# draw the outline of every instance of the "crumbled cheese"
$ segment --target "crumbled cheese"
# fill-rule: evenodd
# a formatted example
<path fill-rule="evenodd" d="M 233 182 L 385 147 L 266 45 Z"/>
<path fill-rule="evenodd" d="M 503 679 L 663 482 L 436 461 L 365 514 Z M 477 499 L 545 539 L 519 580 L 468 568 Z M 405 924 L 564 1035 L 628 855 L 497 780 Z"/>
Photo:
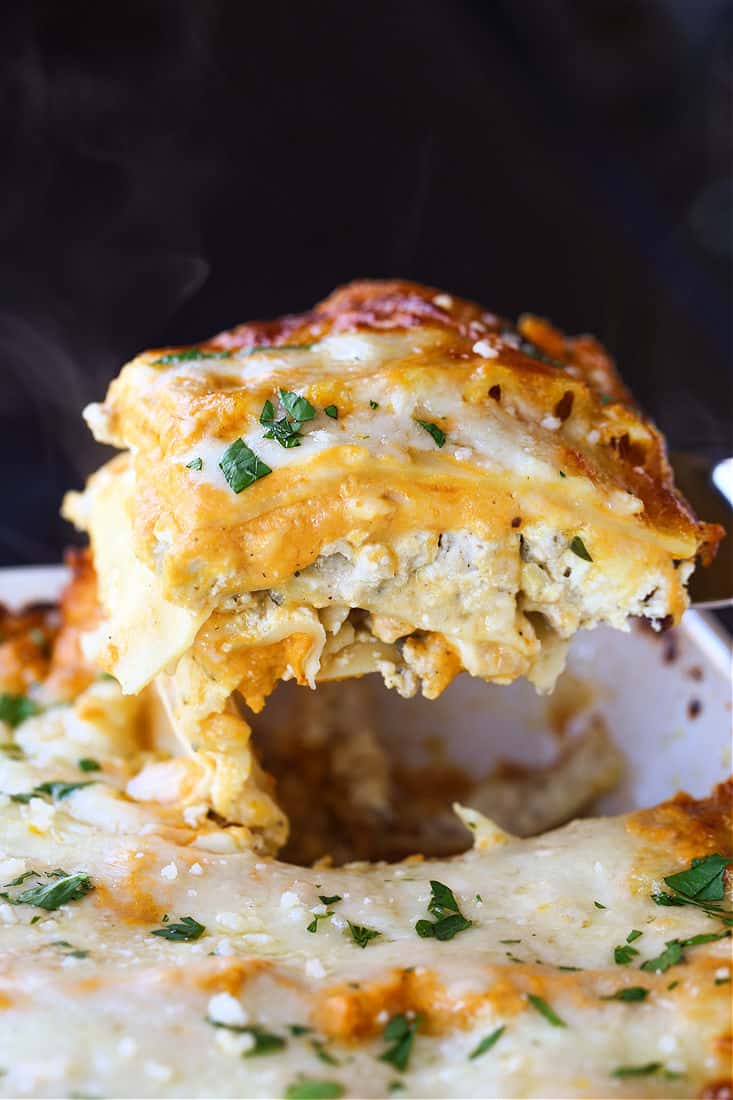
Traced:
<path fill-rule="evenodd" d="M 197 862 L 189 867 L 189 873 L 193 875 L 199 876 L 203 874 L 203 869 L 201 865 Z"/>
<path fill-rule="evenodd" d="M 274 938 L 270 935 L 266 933 L 245 933 L 242 937 L 242 942 L 244 946 L 251 947 L 264 947 L 274 942 Z"/>
<path fill-rule="evenodd" d="M 117 1045 L 117 1052 L 120 1057 L 127 1058 L 132 1058 L 138 1053 L 138 1043 L 132 1036 L 123 1036 L 119 1041 Z"/>
<path fill-rule="evenodd" d="M 437 295 L 432 299 L 434 304 L 440 308 L 446 310 L 451 310 L 454 304 L 454 301 L 451 295 L 443 293 Z"/>
<path fill-rule="evenodd" d="M 217 956 L 230 956 L 234 953 L 230 939 L 226 937 L 222 937 L 215 948 L 213 953 Z"/>
<path fill-rule="evenodd" d="M 318 958 L 311 958 L 306 962 L 305 971 L 308 976 L 314 978 L 323 978 L 327 972 Z"/>
<path fill-rule="evenodd" d="M 248 1015 L 240 1003 L 229 992 L 221 992 L 212 996 L 208 1003 L 207 1014 L 209 1018 L 221 1024 L 235 1026 L 244 1026 L 248 1021 Z"/>
<path fill-rule="evenodd" d="M 28 870 L 28 861 L 25 859 L 11 858 L 4 858 L 0 860 L 0 880 L 5 882 L 18 877 L 23 874 Z"/>
<path fill-rule="evenodd" d="M 730 978 L 731 972 L 729 967 L 719 967 L 715 972 L 714 978 L 719 981 L 724 981 Z"/>
<path fill-rule="evenodd" d="M 560 418 L 553 416 L 545 416 L 540 422 L 542 427 L 548 430 L 554 431 L 559 429 L 563 423 Z"/>
<path fill-rule="evenodd" d="M 175 863 L 171 862 L 162 868 L 160 873 L 161 877 L 169 881 L 175 880 L 178 876 L 178 870 Z"/>
<path fill-rule="evenodd" d="M 594 445 L 599 442 L 600 437 L 600 433 L 596 429 L 592 429 L 587 435 L 587 442 L 592 445 Z"/>
<path fill-rule="evenodd" d="M 144 1069 L 146 1076 L 161 1083 L 170 1081 L 173 1075 L 171 1067 L 155 1061 L 150 1060 L 145 1063 Z"/>
<path fill-rule="evenodd" d="M 313 915 L 318 916 L 325 916 L 328 910 L 325 904 L 319 904 L 312 907 L 310 911 Z"/>
<path fill-rule="evenodd" d="M 48 832 L 55 816 L 55 807 L 40 798 L 31 798 L 30 803 L 22 808 L 24 816 L 27 820 L 31 829 L 40 833 Z"/>
<path fill-rule="evenodd" d="M 217 924 L 226 929 L 233 932 L 244 932 L 248 927 L 248 920 L 239 914 L 232 912 L 221 912 L 216 915 L 216 920 Z"/>
<path fill-rule="evenodd" d="M 221 1052 L 232 1056 L 239 1057 L 251 1050 L 255 1045 L 255 1040 L 253 1035 L 249 1032 L 241 1033 L 237 1033 L 223 1029 L 217 1029 L 216 1040 L 216 1044 Z"/>
<path fill-rule="evenodd" d="M 472 349 L 475 354 L 487 359 L 496 358 L 498 354 L 497 350 L 491 345 L 487 339 L 481 339 L 474 344 Z"/>
<path fill-rule="evenodd" d="M 287 890 L 282 893 L 280 900 L 280 907 L 287 910 L 292 908 L 300 903 L 300 899 L 296 893 L 289 890 Z"/>
<path fill-rule="evenodd" d="M 17 915 L 9 904 L 5 903 L 0 905 L 0 922 L 8 925 L 17 923 L 18 919 Z"/>

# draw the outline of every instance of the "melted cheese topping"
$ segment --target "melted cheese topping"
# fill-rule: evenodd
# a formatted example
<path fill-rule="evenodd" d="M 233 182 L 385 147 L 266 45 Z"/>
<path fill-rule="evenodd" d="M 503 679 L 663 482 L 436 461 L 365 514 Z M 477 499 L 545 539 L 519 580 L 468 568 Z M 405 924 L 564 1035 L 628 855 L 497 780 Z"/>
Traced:
<path fill-rule="evenodd" d="M 397 1078 L 407 1096 L 690 1096 L 726 1075 L 725 1037 L 729 1027 L 730 948 L 727 939 L 685 948 L 683 961 L 660 974 L 643 971 L 639 964 L 660 954 L 667 942 L 718 931 L 720 925 L 693 907 L 662 908 L 650 900 L 666 876 L 726 844 L 729 790 L 702 804 L 683 799 L 627 818 L 580 822 L 531 841 L 515 840 L 472 811 L 460 811 L 476 837 L 473 851 L 452 860 L 314 870 L 294 867 L 241 852 L 201 850 L 184 831 L 150 829 L 125 813 L 126 802 L 104 796 L 106 774 L 97 791 L 87 787 L 52 805 L 1 803 L 0 878 L 10 899 L 57 868 L 88 877 L 92 890 L 50 912 L 30 904 L 0 903 L 3 966 L 0 975 L 0 1095 L 155 1095 L 280 1096 L 303 1078 L 332 1082 L 333 1095 L 383 1097 Z M 415 925 L 430 916 L 431 880 L 449 887 L 469 925 L 448 941 L 420 938 Z M 381 1057 L 395 1045 L 383 1033 L 394 1017 L 416 1022 L 415 1038 L 401 1069 Z M 153 930 L 174 930 L 187 917 L 203 928 L 190 942 L 152 935 Z M 614 961 L 614 949 L 636 929 L 635 954 L 625 966 Z M 629 987 L 646 990 L 643 1003 L 615 999 Z M 480 1042 L 502 1028 L 494 1047 L 475 1057 Z M 359 947 L 351 927 L 379 933 Z"/>

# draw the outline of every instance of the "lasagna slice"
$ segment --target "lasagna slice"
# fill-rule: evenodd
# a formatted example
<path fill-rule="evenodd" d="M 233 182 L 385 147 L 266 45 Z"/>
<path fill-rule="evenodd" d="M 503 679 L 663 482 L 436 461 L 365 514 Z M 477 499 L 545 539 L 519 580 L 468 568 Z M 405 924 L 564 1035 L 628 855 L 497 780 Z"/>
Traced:
<path fill-rule="evenodd" d="M 124 368 L 103 402 L 85 413 L 96 438 L 125 452 L 92 477 L 85 493 L 67 497 L 66 514 L 90 534 L 104 614 L 90 647 L 126 692 L 137 692 L 157 676 L 181 735 L 206 743 L 220 735 L 209 726 L 237 691 L 255 712 L 280 678 L 309 684 L 378 672 L 402 694 L 435 697 L 461 671 L 502 684 L 524 675 L 543 690 L 552 688 L 573 633 L 605 622 L 624 630 L 631 616 L 646 617 L 657 630 L 678 621 L 686 605 L 685 585 L 697 556 L 711 556 L 722 531 L 698 521 L 675 489 L 660 433 L 638 412 L 603 349 L 591 337 L 568 338 L 545 322 L 525 315 L 515 327 L 473 304 L 412 283 L 364 281 L 340 289 L 309 313 L 244 325 L 199 346 L 144 352 Z"/>

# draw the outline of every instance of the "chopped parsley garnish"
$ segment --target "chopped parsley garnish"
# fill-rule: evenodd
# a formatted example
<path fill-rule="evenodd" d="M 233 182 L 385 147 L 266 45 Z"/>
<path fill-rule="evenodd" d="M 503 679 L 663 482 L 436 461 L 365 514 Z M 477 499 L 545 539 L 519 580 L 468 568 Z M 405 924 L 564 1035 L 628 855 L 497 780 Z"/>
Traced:
<path fill-rule="evenodd" d="M 68 957 L 82 959 L 89 957 L 89 951 L 81 949 L 74 948 L 72 944 L 65 940 L 51 941 L 50 946 L 54 946 L 63 950 L 64 954 Z"/>
<path fill-rule="evenodd" d="M 191 470 L 198 471 L 202 470 L 203 466 L 203 459 L 199 456 L 195 456 L 191 461 L 186 464 L 186 468 Z"/>
<path fill-rule="evenodd" d="M 657 957 L 647 960 L 641 965 L 641 969 L 648 972 L 660 973 L 664 972 L 681 961 L 682 957 L 682 942 L 678 939 L 674 939 L 666 942 L 665 948 Z"/>
<path fill-rule="evenodd" d="M 567 476 L 567 474 L 562 470 L 559 471 L 559 476 L 562 478 L 566 478 Z"/>
<path fill-rule="evenodd" d="M 301 440 L 301 435 L 298 427 L 285 417 L 278 420 L 273 421 L 268 431 L 264 433 L 264 438 L 269 439 L 273 439 L 286 449 L 300 446 Z"/>
<path fill-rule="evenodd" d="M 88 773 L 102 770 L 102 765 L 96 760 L 92 758 L 85 758 L 78 759 L 77 763 L 80 770 Z"/>
<path fill-rule="evenodd" d="M 717 941 L 722 939 L 731 937 L 732 932 L 728 929 L 718 933 L 703 933 L 695 935 L 680 942 L 682 947 L 691 947 Z"/>
<path fill-rule="evenodd" d="M 520 939 L 503 939 L 498 942 L 502 944 L 509 945 L 518 944 L 523 941 Z"/>
<path fill-rule="evenodd" d="M 439 919 L 435 921 L 419 920 L 415 927 L 418 935 L 425 939 L 433 937 L 441 941 L 451 940 L 458 933 L 471 927 L 473 922 L 463 916 L 453 893 L 450 888 L 435 880 L 430 880 L 431 898 L 427 908 L 429 912 Z"/>
<path fill-rule="evenodd" d="M 441 448 L 444 446 L 446 439 L 446 435 L 438 426 L 431 422 L 427 422 L 416 418 L 416 423 L 427 432 L 431 435 L 438 447 Z"/>
<path fill-rule="evenodd" d="M 314 915 L 313 919 L 307 926 L 306 931 L 310 933 L 316 933 L 318 928 L 318 921 L 324 919 L 333 915 L 333 911 L 329 909 L 326 913 Z"/>
<path fill-rule="evenodd" d="M 207 1016 L 205 1021 L 212 1026 L 240 1034 L 250 1035 L 254 1041 L 253 1046 L 243 1052 L 243 1057 L 250 1057 L 272 1053 L 277 1050 L 281 1050 L 286 1046 L 287 1040 L 281 1036 L 267 1031 L 256 1025 L 243 1025 L 226 1023 Z"/>
<path fill-rule="evenodd" d="M 306 929 L 309 933 L 317 933 L 318 921 L 333 916 L 333 910 L 329 908 L 325 913 L 319 914 L 315 914 L 313 919 Z M 319 899 L 323 905 L 328 906 L 334 905 L 342 900 L 342 897 L 338 895 L 330 896 L 319 895 Z"/>
<path fill-rule="evenodd" d="M 594 900 L 594 905 L 597 909 L 602 910 L 606 910 L 607 906 L 604 905 L 596 900 L 595 902 Z"/>
<path fill-rule="evenodd" d="M 603 1000 L 615 1000 L 623 1002 L 639 1002 L 644 1000 L 648 996 L 649 990 L 644 987 L 631 986 L 619 989 L 615 993 L 601 998 Z"/>
<path fill-rule="evenodd" d="M 639 954 L 639 950 L 626 944 L 627 945 L 617 945 L 614 949 L 614 960 L 617 965 L 627 965 Z"/>
<path fill-rule="evenodd" d="M 569 549 L 578 557 L 588 562 L 592 562 L 593 560 L 586 547 L 581 537 L 576 535 L 574 536 L 569 545 Z"/>
<path fill-rule="evenodd" d="M 718 986 L 730 983 L 731 981 L 731 976 L 725 976 L 723 977 L 715 977 L 714 982 L 715 986 Z"/>
<path fill-rule="evenodd" d="M 693 859 L 690 866 L 687 870 L 665 877 L 664 882 L 678 895 L 684 898 L 687 902 L 700 903 L 721 901 L 724 897 L 724 876 L 727 865 L 733 862 L 732 858 L 715 853 L 702 858 Z"/>
<path fill-rule="evenodd" d="M 491 1049 L 500 1038 L 506 1029 L 505 1026 L 500 1026 L 493 1031 L 481 1040 L 468 1056 L 470 1060 L 476 1059 Z"/>
<path fill-rule="evenodd" d="M 95 781 L 68 782 L 62 781 L 48 781 L 36 786 L 33 790 L 33 795 L 42 794 L 48 795 L 52 800 L 57 801 L 63 800 L 75 791 L 93 784 Z"/>
<path fill-rule="evenodd" d="M 324 414 L 333 419 L 338 419 L 338 409 L 336 405 L 329 405 L 324 408 Z"/>
<path fill-rule="evenodd" d="M 7 693 L 0 693 L 0 720 L 14 729 L 27 719 L 40 713 L 40 706 L 27 696 Z"/>
<path fill-rule="evenodd" d="M 151 934 L 175 942 L 191 942 L 199 939 L 205 931 L 205 927 L 189 915 L 177 922 L 167 923 L 165 927 L 151 931 Z"/>
<path fill-rule="evenodd" d="M 424 1017 L 419 1013 L 410 1019 L 406 1014 L 397 1014 L 390 1019 L 383 1033 L 384 1040 L 391 1044 L 379 1057 L 380 1061 L 390 1063 L 401 1072 L 405 1071 L 410 1057 L 416 1033 L 423 1022 Z"/>
<path fill-rule="evenodd" d="M 245 350 L 248 356 L 264 351 L 275 351 L 277 352 L 295 350 L 293 351 L 309 351 L 315 346 L 314 342 L 309 344 L 293 345 L 289 344 L 275 345 L 254 345 Z"/>
<path fill-rule="evenodd" d="M 285 449 L 300 446 L 301 438 L 300 429 L 303 423 L 313 419 L 316 414 L 315 408 L 303 397 L 293 392 L 280 389 L 280 398 L 287 415 L 280 419 L 276 419 L 276 410 L 270 399 L 266 400 L 259 418 L 262 425 L 268 427 L 264 438 L 276 440 Z"/>
<path fill-rule="evenodd" d="M 345 1091 L 344 1087 L 340 1082 L 316 1079 L 305 1077 L 301 1077 L 288 1087 L 285 1093 L 285 1100 L 338 1100 L 343 1096 Z"/>
<path fill-rule="evenodd" d="M 219 464 L 226 480 L 232 490 L 238 494 L 258 480 L 270 474 L 272 470 L 240 438 L 234 441 L 225 451 Z"/>
<path fill-rule="evenodd" d="M 331 1055 L 329 1051 L 327 1050 L 323 1041 L 318 1039 L 311 1039 L 310 1043 L 317 1057 L 326 1064 L 336 1066 L 340 1065 L 339 1061 Z"/>
<path fill-rule="evenodd" d="M 643 932 L 637 929 L 634 929 L 627 935 L 626 940 L 627 944 L 630 944 L 643 935 Z"/>
<path fill-rule="evenodd" d="M 224 349 L 220 350 L 209 350 L 198 347 L 193 347 L 174 352 L 168 353 L 160 357 L 153 361 L 152 365 L 166 365 L 189 361 L 216 360 L 226 359 L 232 357 L 232 352 Z"/>
<path fill-rule="evenodd" d="M 676 907 L 683 907 L 689 903 L 682 898 L 678 897 L 662 892 L 651 895 L 651 898 L 654 903 L 661 906 Z"/>
<path fill-rule="evenodd" d="M 293 421 L 299 424 L 314 419 L 316 415 L 315 409 L 306 398 L 294 392 L 280 389 L 280 398 L 287 413 Z"/>
<path fill-rule="evenodd" d="M 94 889 L 89 875 L 83 872 L 70 875 L 60 869 L 52 872 L 44 872 L 45 877 L 54 879 L 54 881 L 33 886 L 12 898 L 6 893 L 0 894 L 3 899 L 14 905 L 28 904 L 51 912 L 65 904 L 79 900 Z M 31 876 L 41 877 L 41 873 L 31 871 L 7 884 L 5 888 L 19 885 Z"/>
<path fill-rule="evenodd" d="M 370 941 L 382 935 L 380 931 L 374 930 L 367 927 L 354 924 L 350 921 L 347 921 L 350 932 L 353 940 L 356 945 L 363 949 L 367 946 Z"/>
<path fill-rule="evenodd" d="M 312 1031 L 312 1027 L 296 1024 L 288 1025 L 288 1029 L 293 1036 L 299 1037 L 308 1034 Z"/>
<path fill-rule="evenodd" d="M 251 1035 L 254 1041 L 254 1045 L 249 1049 L 244 1052 L 244 1057 L 252 1057 L 262 1055 L 269 1054 L 282 1049 L 286 1046 L 286 1039 L 276 1034 L 267 1031 L 257 1026 L 250 1026 L 242 1029 L 243 1032 Z"/>
<path fill-rule="evenodd" d="M 662 1063 L 658 1062 L 652 1062 L 641 1065 L 635 1066 L 621 1066 L 613 1070 L 612 1076 L 619 1078 L 625 1078 L 651 1075 L 659 1072 L 662 1068 Z"/>
<path fill-rule="evenodd" d="M 373 400 L 370 400 L 369 403 L 371 409 L 373 410 L 379 408 L 379 403 Z"/>
<path fill-rule="evenodd" d="M 568 1025 L 557 1014 L 547 1002 L 544 998 L 534 994 L 526 994 L 527 1000 L 537 1012 L 544 1016 L 547 1021 L 553 1026 L 558 1027 L 565 1027 Z"/>

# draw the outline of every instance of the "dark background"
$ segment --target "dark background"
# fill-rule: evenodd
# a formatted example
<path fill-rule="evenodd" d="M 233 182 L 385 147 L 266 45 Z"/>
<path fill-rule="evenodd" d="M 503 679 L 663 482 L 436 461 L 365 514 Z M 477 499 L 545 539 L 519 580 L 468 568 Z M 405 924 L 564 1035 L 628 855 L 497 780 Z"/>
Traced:
<path fill-rule="evenodd" d="M 355 275 L 401 275 L 439 285 L 510 316 L 527 309 L 548 315 L 569 331 L 593 331 L 613 350 L 629 383 L 677 448 L 693 449 L 712 459 L 730 452 L 731 160 L 731 5 L 725 0 L 418 0 L 264 3 L 228 1 L 85 3 L 4 4 L 0 42 L 0 565 L 55 561 L 73 535 L 56 514 L 65 488 L 78 485 L 103 456 L 79 418 L 84 403 L 99 398 L 123 361 L 145 346 L 197 340 L 243 320 L 304 308 Z"/>

